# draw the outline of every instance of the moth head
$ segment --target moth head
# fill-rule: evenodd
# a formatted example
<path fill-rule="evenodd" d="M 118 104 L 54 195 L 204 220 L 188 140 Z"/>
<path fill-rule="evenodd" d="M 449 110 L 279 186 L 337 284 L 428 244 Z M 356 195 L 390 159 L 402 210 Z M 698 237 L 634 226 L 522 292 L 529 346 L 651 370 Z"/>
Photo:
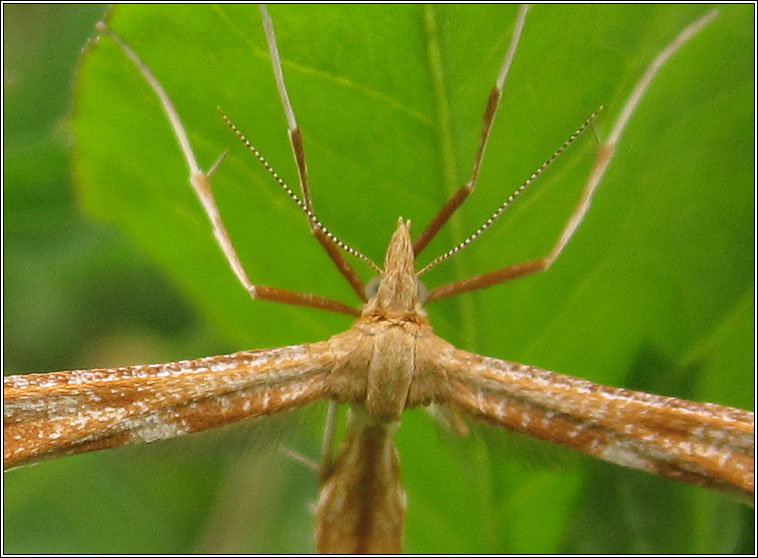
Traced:
<path fill-rule="evenodd" d="M 367 300 L 372 300 L 377 296 L 381 280 L 381 276 L 373 276 L 366 284 L 364 288 L 364 293 Z M 419 279 L 417 282 L 417 294 L 418 302 L 422 305 L 424 304 L 428 295 L 428 290 L 423 281 Z"/>
<path fill-rule="evenodd" d="M 376 308 L 397 312 L 408 312 L 416 310 L 417 305 L 424 300 L 421 295 L 426 292 L 417 277 L 415 266 L 415 258 L 411 236 L 411 222 L 399 218 L 396 230 L 393 235 L 386 253 L 383 271 L 380 276 L 370 281 L 366 286 L 366 295 Z"/>

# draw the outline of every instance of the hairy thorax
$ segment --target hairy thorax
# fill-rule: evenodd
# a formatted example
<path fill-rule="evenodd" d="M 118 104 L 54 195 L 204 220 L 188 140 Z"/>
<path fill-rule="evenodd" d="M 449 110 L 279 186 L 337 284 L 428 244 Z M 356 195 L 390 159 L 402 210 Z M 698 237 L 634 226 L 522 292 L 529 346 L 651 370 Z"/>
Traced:
<path fill-rule="evenodd" d="M 454 350 L 452 346 L 433 334 L 424 312 L 418 307 L 411 312 L 395 312 L 367 308 L 351 330 L 333 337 L 329 342 L 338 354 L 337 362 L 330 375 L 329 384 L 332 388 L 331 397 L 340 402 L 363 405 L 369 415 L 379 420 L 387 421 L 398 420 L 404 408 L 428 404 L 439 398 L 439 394 L 447 392 L 444 386 L 448 383 L 441 373 L 433 369 L 425 356 L 443 351 Z"/>

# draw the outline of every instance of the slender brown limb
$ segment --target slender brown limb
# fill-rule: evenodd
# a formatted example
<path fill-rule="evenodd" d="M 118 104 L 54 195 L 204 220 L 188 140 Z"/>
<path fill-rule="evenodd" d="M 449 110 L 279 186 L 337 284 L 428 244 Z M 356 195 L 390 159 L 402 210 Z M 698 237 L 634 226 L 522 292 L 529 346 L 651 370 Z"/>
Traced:
<path fill-rule="evenodd" d="M 334 442 L 336 432 L 337 420 L 337 403 L 333 400 L 329 400 L 327 410 L 319 464 L 317 469 L 322 480 L 327 478 L 332 471 Z"/>
<path fill-rule="evenodd" d="M 361 301 L 366 302 L 365 285 L 355 270 L 343 256 L 333 241 L 326 235 L 322 229 L 312 229 L 312 233 L 323 247 L 332 260 L 332 261 L 348 282 Z"/>
<path fill-rule="evenodd" d="M 496 284 L 544 270 L 549 265 L 546 258 L 540 258 L 540 259 L 524 262 L 505 268 L 474 276 L 468 278 L 443 285 L 432 290 L 428 293 L 426 301 L 428 303 L 438 299 L 474 290 L 485 288 Z"/>
<path fill-rule="evenodd" d="M 207 172 L 205 176 L 209 179 L 214 174 L 228 154 L 230 149 L 226 149 L 218 158 Z"/>
<path fill-rule="evenodd" d="M 347 253 L 363 261 L 378 273 L 381 273 L 381 269 L 369 258 L 351 247 L 342 241 L 337 237 L 323 225 L 312 211 L 308 209 L 303 201 L 282 178 L 278 174 L 259 151 L 223 111 L 220 107 L 218 109 L 221 116 L 224 121 L 240 140 L 253 154 L 290 198 L 307 217 L 311 226 L 311 230 L 318 230 L 327 238 L 330 243 Z"/>
<path fill-rule="evenodd" d="M 449 219 L 473 191 L 473 184 L 467 183 L 459 188 L 459 189 L 446 203 L 420 235 L 414 242 L 414 253 L 417 257 L 425 248 Z"/>
<path fill-rule="evenodd" d="M 429 292 L 427 302 L 448 296 L 483 288 L 514 278 L 548 269 L 561 253 L 575 233 L 588 211 L 592 198 L 612 159 L 616 145 L 631 116 L 638 105 L 640 100 L 661 67 L 681 46 L 715 18 L 717 11 L 713 9 L 683 30 L 653 61 L 637 84 L 622 110 L 607 141 L 599 146 L 596 160 L 577 206 L 565 226 L 558 240 L 546 257 L 517 264 L 469 278 L 436 288 Z M 419 273 L 432 266 L 436 260 Z"/>
<path fill-rule="evenodd" d="M 336 300 L 318 295 L 287 290 L 274 287 L 260 285 L 252 286 L 251 296 L 255 298 L 282 303 L 309 307 L 356 316 L 360 315 L 360 310 Z"/>
<path fill-rule="evenodd" d="M 297 451 L 287 447 L 281 446 L 278 448 L 279 452 L 299 463 L 316 472 L 320 471 L 319 470 L 319 465 L 318 463 Z"/>
<path fill-rule="evenodd" d="M 522 5 L 518 14 L 509 46 L 495 85 L 490 93 L 484 115 L 479 144 L 469 181 L 458 190 L 443 207 L 421 234 L 414 243 L 414 254 L 418 256 L 454 213 L 474 190 L 483 158 L 490 132 L 503 92 L 506 78 L 513 60 L 523 28 L 528 10 L 528 5 Z"/>
<path fill-rule="evenodd" d="M 211 222 L 214 235 L 234 273 L 251 297 L 290 304 L 300 305 L 353 315 L 358 315 L 358 310 L 338 301 L 316 295 L 252 284 L 238 256 L 221 217 L 210 186 L 210 177 L 223 159 L 225 154 L 220 157 L 207 173 L 200 168 L 192 148 L 186 131 L 170 98 L 150 69 L 121 37 L 103 23 L 98 23 L 98 30 L 110 36 L 134 63 L 158 97 L 177 138 L 190 171 L 189 180 Z"/>
<path fill-rule="evenodd" d="M 302 133 L 297 123 L 294 111 L 287 90 L 272 21 L 265 6 L 260 4 L 260 10 L 278 90 L 288 125 L 288 135 L 297 167 L 304 204 L 309 213 L 314 214 L 312 199 L 308 180 L 306 158 L 303 142 Z M 336 267 L 345 278 L 361 300 L 366 301 L 363 282 L 353 267 L 345 258 L 332 239 L 321 230 L 312 219 L 308 219 L 311 231 L 324 248 Z"/>
<path fill-rule="evenodd" d="M 312 200 L 307 175 L 307 168 L 305 152 L 303 147 L 302 136 L 286 87 L 281 64 L 281 59 L 276 40 L 272 21 L 265 6 L 262 3 L 259 7 L 261 13 L 264 30 L 268 45 L 277 87 L 288 124 L 288 134 L 295 161 L 297 165 L 300 185 L 305 205 L 309 210 L 313 212 Z"/>
<path fill-rule="evenodd" d="M 603 107 L 601 106 L 592 114 L 586 120 L 559 148 L 510 195 L 480 227 L 463 241 L 434 259 L 418 272 L 419 277 L 437 265 L 453 256 L 471 244 L 493 225 L 512 204 L 520 196 L 540 177 L 542 173 L 554 163 L 566 149 L 570 147 L 595 119 Z"/>

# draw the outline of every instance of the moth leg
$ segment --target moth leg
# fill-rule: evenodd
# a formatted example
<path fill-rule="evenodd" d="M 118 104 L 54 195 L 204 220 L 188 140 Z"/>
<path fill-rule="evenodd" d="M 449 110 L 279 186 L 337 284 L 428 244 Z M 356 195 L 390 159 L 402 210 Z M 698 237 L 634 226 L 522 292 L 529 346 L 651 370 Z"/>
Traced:
<path fill-rule="evenodd" d="M 288 457 L 310 469 L 314 471 L 319 471 L 319 464 L 314 461 L 308 457 L 290 448 L 281 446 L 279 449 L 279 451 Z"/>
<path fill-rule="evenodd" d="M 520 263 L 438 287 L 429 292 L 427 302 L 441 298 L 486 287 L 512 279 L 548 269 L 561 253 L 576 231 L 587 213 L 594 193 L 602 179 L 613 157 L 616 146 L 624 129 L 643 95 L 662 66 L 679 48 L 712 21 L 717 16 L 717 11 L 713 9 L 687 27 L 661 51 L 642 76 L 624 106 L 608 138 L 598 149 L 597 157 L 578 204 L 566 224 L 558 240 L 547 256 L 541 258 Z"/>
<path fill-rule="evenodd" d="M 213 166 L 209 172 L 204 172 L 200 167 L 191 146 L 187 133 L 169 96 L 149 68 L 122 38 L 101 21 L 97 26 L 98 31 L 111 37 L 134 63 L 160 100 L 163 109 L 170 122 L 190 171 L 189 180 L 211 222 L 215 238 L 235 274 L 252 298 L 317 308 L 334 312 L 358 315 L 358 310 L 339 301 L 313 294 L 296 292 L 278 288 L 252 284 L 246 273 L 234 247 L 221 217 L 210 187 L 210 177 L 223 156 Z"/>
<path fill-rule="evenodd" d="M 327 478 L 333 467 L 334 453 L 334 441 L 336 432 L 337 420 L 337 404 L 334 400 L 329 400 L 327 409 L 320 459 L 320 463 L 318 468 L 321 479 Z"/>
<path fill-rule="evenodd" d="M 495 84 L 490 94 L 484 114 L 479 146 L 475 158 L 469 181 L 461 187 L 448 201 L 414 242 L 414 254 L 418 256 L 454 213 L 474 190 L 490 132 L 503 92 L 506 78 L 512 63 L 517 48 L 528 10 L 528 5 L 522 5 L 519 10 L 509 46 Z"/>
<path fill-rule="evenodd" d="M 288 135 L 297 167 L 303 199 L 307 211 L 313 214 L 313 205 L 308 181 L 306 160 L 301 131 L 297 123 L 292 105 L 286 88 L 278 49 L 272 21 L 265 6 L 261 4 L 260 9 L 278 91 L 281 99 L 288 125 Z M 324 232 L 322 228 L 317 226 L 313 219 L 309 219 L 311 231 L 355 292 L 362 301 L 367 301 L 363 282 L 353 267 L 345 258 L 332 238 Z"/>

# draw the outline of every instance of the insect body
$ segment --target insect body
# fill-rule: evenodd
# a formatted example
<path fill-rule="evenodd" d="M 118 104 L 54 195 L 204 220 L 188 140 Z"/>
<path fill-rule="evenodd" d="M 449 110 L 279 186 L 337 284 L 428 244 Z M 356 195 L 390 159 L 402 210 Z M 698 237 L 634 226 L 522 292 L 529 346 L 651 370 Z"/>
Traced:
<path fill-rule="evenodd" d="M 365 390 L 366 396 L 365 403 L 370 415 L 380 419 L 383 422 L 391 422 L 397 412 L 398 404 L 398 400 L 393 398 L 389 398 L 385 396 L 386 389 L 380 389 L 374 390 L 375 398 L 370 397 L 372 391 L 367 377 Z M 480 412 L 487 414 L 496 415 L 494 400 L 490 400 L 488 394 L 480 391 L 472 385 L 469 385 L 470 394 L 473 398 L 468 409 L 469 411 Z M 614 458 L 618 461 L 625 460 L 629 461 L 631 458 L 628 452 L 630 451 L 634 452 L 634 449 L 621 445 L 613 444 L 607 452 L 606 458 Z M 392 333 L 382 332 L 382 337 L 386 333 L 388 337 L 396 337 L 392 342 L 387 344 L 391 347 L 394 346 L 402 346 L 406 334 L 396 335 L 398 332 L 395 327 L 401 328 L 403 324 L 399 323 L 394 325 L 390 325 L 388 331 Z M 402 384 L 405 381 L 405 389 L 399 392 L 407 394 L 413 393 L 413 382 L 408 375 L 404 376 L 401 374 L 397 381 Z M 465 382 L 458 387 L 463 388 L 457 392 L 459 397 L 463 397 L 467 391 Z M 341 396 L 335 393 L 335 398 L 340 400 L 351 401 L 351 396 Z M 394 308 L 392 312 L 409 313 L 408 308 Z M 338 478 L 340 467 L 340 460 L 338 460 L 335 471 L 337 471 L 331 478 Z M 380 442 L 387 437 L 385 433 L 379 433 L 382 435 L 375 438 L 380 441 L 376 444 L 381 446 Z M 467 361 L 465 368 L 469 368 L 478 364 L 473 361 Z M 569 382 L 566 387 L 570 386 L 579 389 L 586 386 L 580 383 L 572 386 Z M 400 224 L 396 235 L 400 234 L 402 237 L 402 231 L 405 225 Z M 358 335 L 358 339 L 363 335 L 372 335 L 378 337 L 375 333 L 368 333 L 364 332 Z M 356 329 L 360 332 L 363 318 L 357 324 Z M 446 354 L 446 350 L 432 351 L 436 354 Z M 401 371 L 403 366 L 392 366 L 394 370 Z M 363 368 L 364 373 L 370 371 L 371 365 Z M 367 315 L 365 309 L 364 314 L 370 321 L 371 311 Z M 432 389 L 431 392 L 437 394 L 441 392 L 437 389 Z M 365 360 L 367 364 L 374 361 L 367 357 Z M 391 457 L 388 462 L 391 469 L 393 463 Z M 409 289 L 413 296 L 415 296 L 415 289 Z M 563 431 L 569 435 L 572 431 L 568 429 Z M 485 365 L 486 368 L 488 363 L 480 362 L 479 365 Z M 328 498 L 325 497 L 327 501 L 323 506 L 328 507 Z M 353 420 L 356 421 L 364 420 L 359 417 Z M 328 489 L 330 480 L 324 485 Z M 398 354 L 408 353 L 406 351 L 399 351 Z M 513 371 L 501 370 L 499 371 L 511 373 Z M 363 389 L 358 389 L 358 393 L 363 393 Z M 370 430 L 373 426 L 369 424 L 367 430 Z M 389 269 L 385 263 L 385 272 Z M 619 392 L 617 396 L 621 397 L 623 395 Z M 433 379 L 428 382 L 433 385 Z M 353 375 L 353 382 L 357 375 Z M 539 379 L 539 375 L 533 379 Z M 459 401 L 463 404 L 463 398 Z M 425 370 L 422 365 L 421 371 Z M 579 439 L 578 435 L 573 438 Z M 343 455 L 350 455 L 349 452 Z M 416 373 L 420 370 L 416 368 Z M 442 395 L 447 395 L 443 391 Z M 438 365 L 437 369 L 442 368 Z M 386 351 L 381 354 L 387 354 Z M 607 393 L 613 393 L 612 390 Z M 497 369 L 497 365 L 493 368 Z"/>

